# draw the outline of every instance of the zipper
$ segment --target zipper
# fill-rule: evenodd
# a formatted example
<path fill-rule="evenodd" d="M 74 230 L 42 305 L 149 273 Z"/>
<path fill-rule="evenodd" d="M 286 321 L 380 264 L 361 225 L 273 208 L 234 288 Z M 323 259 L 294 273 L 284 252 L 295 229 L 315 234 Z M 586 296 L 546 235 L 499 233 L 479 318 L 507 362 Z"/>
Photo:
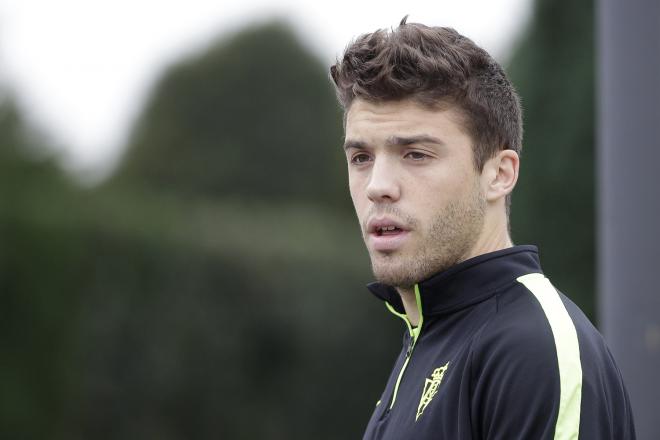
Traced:
<path fill-rule="evenodd" d="M 413 328 L 407 315 L 398 312 L 387 302 L 385 303 L 390 312 L 404 320 L 410 336 L 410 340 L 406 352 L 406 357 L 398 375 L 393 392 L 390 405 L 388 411 L 392 409 L 395 403 L 400 383 L 402 379 L 411 357 L 415 346 L 421 332 L 423 322 L 423 318 L 420 293 L 418 284 L 415 284 L 414 288 L 416 304 L 419 312 L 419 323 L 417 327 Z"/>

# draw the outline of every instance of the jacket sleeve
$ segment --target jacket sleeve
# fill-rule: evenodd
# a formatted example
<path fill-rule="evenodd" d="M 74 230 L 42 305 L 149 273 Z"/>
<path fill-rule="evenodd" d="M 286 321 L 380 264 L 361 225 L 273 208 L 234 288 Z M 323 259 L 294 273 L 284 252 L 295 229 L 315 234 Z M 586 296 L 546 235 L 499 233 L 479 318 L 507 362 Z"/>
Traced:
<path fill-rule="evenodd" d="M 541 314 L 518 313 L 510 316 L 499 316 L 486 326 L 473 346 L 471 372 L 473 392 L 471 406 L 473 425 L 473 437 L 486 440 L 537 440 L 554 439 L 560 400 L 560 383 L 557 353 L 551 328 Z"/>

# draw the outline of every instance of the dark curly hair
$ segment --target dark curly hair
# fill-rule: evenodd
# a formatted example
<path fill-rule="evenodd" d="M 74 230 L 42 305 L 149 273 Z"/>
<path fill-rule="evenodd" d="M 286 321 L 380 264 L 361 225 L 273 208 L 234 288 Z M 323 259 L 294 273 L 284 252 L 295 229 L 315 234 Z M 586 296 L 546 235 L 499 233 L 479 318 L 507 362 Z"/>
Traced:
<path fill-rule="evenodd" d="M 344 118 L 354 99 L 358 98 L 373 102 L 381 102 L 412 99 L 429 108 L 441 108 L 448 105 L 456 107 L 462 112 L 464 126 L 474 141 L 474 160 L 476 169 L 482 171 L 484 163 L 502 149 L 511 149 L 520 154 L 522 146 L 522 114 L 519 97 L 500 65 L 483 49 L 453 29 L 444 27 L 430 27 L 416 23 L 406 23 L 407 15 L 397 28 L 390 31 L 383 29 L 360 36 L 349 44 L 344 54 L 330 70 L 339 101 L 344 110 Z"/>

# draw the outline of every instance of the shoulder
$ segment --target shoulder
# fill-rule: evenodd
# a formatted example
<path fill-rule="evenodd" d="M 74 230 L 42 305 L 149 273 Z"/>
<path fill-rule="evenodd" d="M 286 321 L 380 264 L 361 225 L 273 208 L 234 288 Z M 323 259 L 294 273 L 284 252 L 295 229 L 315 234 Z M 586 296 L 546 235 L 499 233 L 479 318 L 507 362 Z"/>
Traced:
<path fill-rule="evenodd" d="M 472 360 L 471 371 L 474 415 L 482 422 L 478 428 L 482 435 L 500 433 L 502 438 L 552 438 L 558 418 L 562 391 L 565 385 L 561 376 L 558 359 L 562 350 L 556 340 L 552 320 L 543 304 L 547 299 L 538 297 L 555 295 L 549 300 L 562 303 L 557 291 L 549 291 L 543 274 L 534 274 L 530 278 L 535 285 L 531 289 L 524 283 L 530 279 L 517 280 L 500 291 L 495 298 L 496 304 L 491 318 L 474 340 L 471 356 Z"/>
<path fill-rule="evenodd" d="M 473 377 L 476 391 L 482 394 L 475 398 L 488 400 L 489 396 L 495 407 L 502 405 L 498 402 L 508 400 L 508 411 L 523 420 L 531 414 L 530 408 L 541 408 L 557 423 L 551 428 L 561 432 L 580 432 L 591 438 L 634 438 L 629 401 L 618 369 L 601 335 L 577 306 L 554 287 L 543 274 L 530 274 L 518 278 L 516 282 L 498 294 L 494 313 L 473 346 Z M 547 430 L 551 426 L 541 423 Z"/>
<path fill-rule="evenodd" d="M 481 330 L 473 347 L 475 359 L 482 362 L 488 362 L 492 359 L 503 360 L 517 364 L 522 363 L 529 363 L 535 366 L 547 361 L 552 366 L 556 364 L 557 351 L 555 333 L 556 328 L 566 331 L 565 327 L 574 328 L 566 311 L 557 310 L 563 304 L 558 293 L 542 274 L 530 274 L 519 278 L 498 293 L 495 299 L 496 303 L 494 313 L 488 323 Z"/>
<path fill-rule="evenodd" d="M 540 393 L 556 407 L 561 395 L 579 395 L 582 379 L 580 339 L 571 315 L 564 304 L 564 298 L 543 274 L 534 273 L 519 277 L 515 282 L 497 294 L 495 312 L 474 343 L 472 357 L 473 361 L 472 370 L 474 383 L 490 388 L 494 381 L 506 384 L 502 388 L 526 398 L 531 394 Z M 573 404 L 579 406 L 579 397 Z"/>
<path fill-rule="evenodd" d="M 554 372 L 555 377 L 560 369 L 580 373 L 580 340 L 578 330 L 590 339 L 598 340 L 598 333 L 574 304 L 564 297 L 542 273 L 532 273 L 520 277 L 512 284 L 497 295 L 495 312 L 488 324 L 482 330 L 475 348 L 475 357 L 483 362 L 487 362 L 489 358 L 506 359 L 518 366 L 525 366 L 537 368 L 546 373 Z M 574 320 L 578 322 L 577 327 Z"/>

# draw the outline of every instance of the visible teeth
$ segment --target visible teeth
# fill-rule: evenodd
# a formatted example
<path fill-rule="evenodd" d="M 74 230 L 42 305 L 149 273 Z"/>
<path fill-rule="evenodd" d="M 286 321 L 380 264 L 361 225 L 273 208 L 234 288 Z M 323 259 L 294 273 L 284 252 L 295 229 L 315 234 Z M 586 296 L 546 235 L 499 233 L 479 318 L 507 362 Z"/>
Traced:
<path fill-rule="evenodd" d="M 394 226 L 386 226 L 384 227 L 380 227 L 380 230 L 383 231 L 392 231 L 396 229 L 396 227 Z"/>

